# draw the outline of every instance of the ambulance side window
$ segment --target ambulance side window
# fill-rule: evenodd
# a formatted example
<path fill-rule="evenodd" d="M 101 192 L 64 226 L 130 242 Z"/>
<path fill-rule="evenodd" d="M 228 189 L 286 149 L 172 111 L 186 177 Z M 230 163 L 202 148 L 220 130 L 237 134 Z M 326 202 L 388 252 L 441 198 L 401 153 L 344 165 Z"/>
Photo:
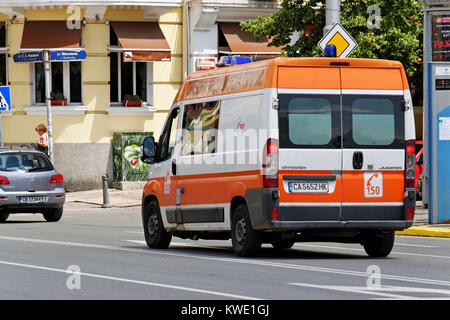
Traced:
<path fill-rule="evenodd" d="M 178 128 L 179 110 L 178 108 L 174 109 L 170 115 L 165 127 L 160 137 L 159 143 L 158 154 L 158 162 L 164 161 L 171 158 L 173 150 L 175 146 L 176 142 L 176 133 Z"/>
<path fill-rule="evenodd" d="M 220 101 L 213 101 L 186 105 L 185 107 L 183 120 L 181 144 L 181 155 L 211 154 L 216 152 L 220 105 Z"/>

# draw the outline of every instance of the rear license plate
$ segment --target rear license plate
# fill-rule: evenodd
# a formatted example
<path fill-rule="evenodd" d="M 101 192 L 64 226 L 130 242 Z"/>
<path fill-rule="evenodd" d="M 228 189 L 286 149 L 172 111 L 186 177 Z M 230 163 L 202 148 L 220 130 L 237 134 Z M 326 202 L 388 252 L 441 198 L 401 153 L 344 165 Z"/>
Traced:
<path fill-rule="evenodd" d="M 44 196 L 25 196 L 23 197 L 19 197 L 19 203 L 22 204 L 34 204 L 45 203 L 46 201 L 46 197 Z"/>
<path fill-rule="evenodd" d="M 328 193 L 329 189 L 329 185 L 328 182 L 289 182 L 288 185 L 290 194 L 291 193 Z"/>

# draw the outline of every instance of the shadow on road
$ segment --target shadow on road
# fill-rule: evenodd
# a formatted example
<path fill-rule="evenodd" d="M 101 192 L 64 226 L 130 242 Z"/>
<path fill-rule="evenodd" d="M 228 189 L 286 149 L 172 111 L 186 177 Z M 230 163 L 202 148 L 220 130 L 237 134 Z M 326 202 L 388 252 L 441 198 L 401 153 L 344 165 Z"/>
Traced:
<path fill-rule="evenodd" d="M 267 247 L 262 247 L 258 256 L 249 258 L 247 259 L 309 259 L 316 260 L 339 259 L 349 259 L 356 260 L 371 259 L 363 251 L 359 254 L 328 252 L 305 250 L 294 248 L 281 250 Z M 127 246 L 127 248 L 140 249 L 147 249 L 150 251 L 154 250 L 162 253 L 175 254 L 201 254 L 206 256 L 209 255 L 216 258 L 221 257 L 243 259 L 236 256 L 233 252 L 231 246 L 199 246 L 194 244 L 190 245 L 188 244 L 179 245 L 173 244 L 167 249 L 150 249 L 145 246 Z"/>

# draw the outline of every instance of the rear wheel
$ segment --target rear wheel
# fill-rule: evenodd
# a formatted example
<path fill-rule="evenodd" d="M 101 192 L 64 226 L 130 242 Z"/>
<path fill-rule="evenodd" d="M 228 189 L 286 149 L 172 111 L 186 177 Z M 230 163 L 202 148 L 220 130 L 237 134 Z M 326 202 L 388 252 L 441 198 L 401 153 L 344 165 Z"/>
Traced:
<path fill-rule="evenodd" d="M 63 212 L 63 208 L 58 208 L 54 209 L 51 209 L 46 212 L 43 213 L 43 215 L 46 221 L 49 222 L 56 222 L 60 220 L 62 216 Z"/>
<path fill-rule="evenodd" d="M 8 218 L 9 217 L 9 213 L 0 213 L 0 223 L 1 223 L 5 222 Z"/>
<path fill-rule="evenodd" d="M 368 236 L 366 240 L 363 245 L 366 252 L 370 257 L 385 257 L 389 255 L 392 250 L 394 244 L 395 238 L 395 234 L 393 230 L 392 231 L 380 233 L 376 232 L 371 232 Z"/>
<path fill-rule="evenodd" d="M 271 241 L 271 245 L 276 249 L 288 249 L 292 247 L 294 245 L 295 241 L 291 239 L 279 239 Z"/>
<path fill-rule="evenodd" d="M 168 247 L 170 243 L 172 238 L 172 234 L 167 232 L 164 228 L 163 222 L 161 217 L 159 205 L 156 201 L 151 201 L 147 206 L 145 211 L 144 222 L 143 220 L 145 239 L 147 244 L 149 248 L 153 248 L 164 249 Z"/>
<path fill-rule="evenodd" d="M 235 209 L 233 217 L 231 229 L 232 235 L 232 242 L 233 250 L 236 255 L 244 257 L 253 256 L 257 254 L 261 247 L 262 239 L 261 232 L 253 230 L 250 220 L 248 210 L 246 205 L 240 205 Z"/>

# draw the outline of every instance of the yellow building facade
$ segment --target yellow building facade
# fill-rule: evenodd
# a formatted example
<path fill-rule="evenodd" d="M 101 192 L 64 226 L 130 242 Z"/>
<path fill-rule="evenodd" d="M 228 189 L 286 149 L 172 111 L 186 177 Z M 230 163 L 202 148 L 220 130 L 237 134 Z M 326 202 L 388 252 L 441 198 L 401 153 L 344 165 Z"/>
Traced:
<path fill-rule="evenodd" d="M 106 173 L 113 177 L 112 137 L 115 132 L 147 132 L 159 136 L 168 111 L 180 85 L 188 73 L 195 71 L 195 62 L 198 56 L 211 56 L 211 50 L 205 54 L 189 45 L 194 37 L 200 44 L 202 32 L 195 31 L 195 26 L 188 25 L 194 18 L 189 19 L 190 10 L 207 17 L 212 7 L 214 12 L 237 12 L 239 16 L 228 15 L 228 20 L 235 22 L 242 21 L 242 7 L 254 9 L 249 18 L 255 18 L 262 8 L 264 14 L 271 14 L 277 7 L 270 4 L 274 1 L 234 1 L 234 7 L 229 9 L 229 1 L 193 1 L 171 0 L 149 1 L 76 1 L 76 6 L 70 1 L 26 1 L 11 0 L 0 3 L 0 85 L 11 87 L 11 110 L 2 112 L 2 138 L 6 146 L 34 143 L 38 137 L 34 129 L 40 123 L 47 124 L 43 63 L 18 63 L 14 61 L 14 55 L 32 50 L 24 47 L 24 42 L 29 41 L 37 43 L 48 41 L 53 31 L 50 22 L 66 22 L 70 28 L 80 28 L 79 49 L 86 51 L 86 59 L 79 61 L 51 62 L 51 92 L 61 93 L 67 101 L 64 105 L 52 106 L 52 125 L 55 167 L 64 175 L 67 190 L 83 190 L 101 187 L 101 176 Z M 125 62 L 126 50 L 140 52 L 123 46 L 130 34 L 120 22 L 131 23 L 144 23 L 162 34 L 169 48 L 170 58 Z M 141 107 L 123 106 L 124 96 L 140 96 Z M 37 22 L 45 22 L 50 29 L 32 30 L 32 25 L 39 26 Z M 217 59 L 217 38 L 207 46 L 216 48 L 212 55 Z M 137 45 L 141 39 L 133 39 Z M 216 25 L 215 20 L 207 26 Z"/>

